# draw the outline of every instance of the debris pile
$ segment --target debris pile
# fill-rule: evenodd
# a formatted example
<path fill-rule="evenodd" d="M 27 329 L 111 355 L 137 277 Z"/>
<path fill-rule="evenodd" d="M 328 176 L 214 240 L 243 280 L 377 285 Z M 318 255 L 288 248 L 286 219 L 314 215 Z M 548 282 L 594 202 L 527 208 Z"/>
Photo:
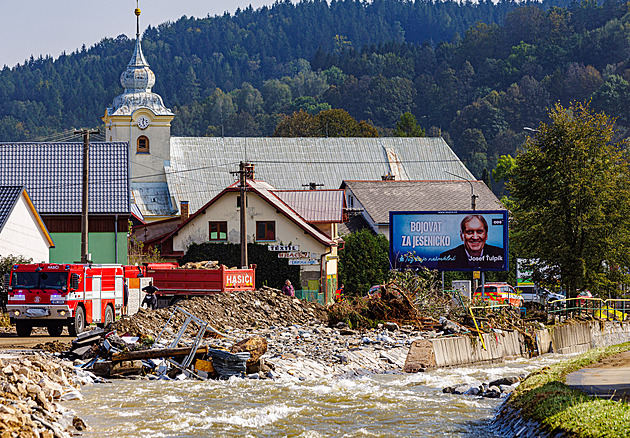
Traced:
<path fill-rule="evenodd" d="M 19 436 L 52 437 L 65 438 L 78 434 L 87 428 L 84 422 L 60 405 L 60 401 L 81 399 L 80 386 L 94 382 L 96 378 L 88 372 L 72 369 L 72 364 L 44 354 L 30 356 L 8 357 L 0 358 L 0 385 L 2 392 L 0 399 L 0 428 L 3 436 Z"/>
<path fill-rule="evenodd" d="M 326 308 L 316 303 L 307 302 L 294 297 L 285 296 L 280 290 L 264 287 L 258 290 L 249 292 L 223 293 L 205 297 L 196 297 L 189 300 L 180 301 L 177 305 L 201 320 L 208 321 L 218 330 L 262 328 L 274 326 L 285 326 L 293 324 L 307 324 L 314 320 L 325 324 L 329 321 Z M 153 311 L 142 309 L 132 317 L 123 317 L 114 324 L 112 329 L 122 334 L 157 337 L 171 315 L 172 309 L 166 308 Z M 179 316 L 175 323 L 183 323 L 183 317 Z"/>
<path fill-rule="evenodd" d="M 220 265 L 218 261 L 201 261 L 199 262 L 189 262 L 180 267 L 183 269 L 219 269 Z"/>

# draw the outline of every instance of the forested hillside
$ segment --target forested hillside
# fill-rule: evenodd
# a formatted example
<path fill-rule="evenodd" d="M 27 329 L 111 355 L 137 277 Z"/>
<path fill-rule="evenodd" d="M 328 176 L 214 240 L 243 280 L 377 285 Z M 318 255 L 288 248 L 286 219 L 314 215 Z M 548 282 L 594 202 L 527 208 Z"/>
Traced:
<path fill-rule="evenodd" d="M 371 2 L 314 0 L 293 4 L 289 0 L 256 10 L 249 8 L 235 13 L 201 19 L 185 18 L 145 30 L 142 48 L 157 78 L 155 89 L 177 115 L 173 123 L 173 135 L 271 136 L 283 115 L 302 109 L 312 114 L 331 108 L 343 108 L 358 120 L 369 120 L 384 135 L 392 135 L 402 114 L 410 111 L 430 135 L 443 135 L 477 176 L 495 167 L 499 155 L 513 153 L 524 138 L 523 127 L 533 127 L 546 118 L 546 108 L 557 102 L 592 99 L 592 106 L 614 116 L 624 135 L 630 126 L 630 23 L 627 4 L 616 0 L 575 2 L 480 2 L 375 0 Z M 95 127 L 115 96 L 122 92 L 119 77 L 131 56 L 134 42 L 123 36 L 56 58 L 35 59 L 0 72 L 0 141 L 32 140 L 74 127 Z"/>

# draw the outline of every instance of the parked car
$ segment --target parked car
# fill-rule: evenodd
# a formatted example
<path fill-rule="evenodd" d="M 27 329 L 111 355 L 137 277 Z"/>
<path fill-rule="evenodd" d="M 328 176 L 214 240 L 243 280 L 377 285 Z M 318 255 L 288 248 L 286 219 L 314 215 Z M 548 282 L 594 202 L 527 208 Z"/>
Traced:
<path fill-rule="evenodd" d="M 497 283 L 485 283 L 483 290 L 484 299 L 490 301 L 495 301 L 500 304 L 508 304 L 515 307 L 522 307 L 524 303 L 523 297 L 510 285 L 507 283 L 495 282 Z M 482 288 L 480 285 L 473 295 L 473 299 L 482 299 Z"/>
<path fill-rule="evenodd" d="M 525 303 L 534 303 L 544 305 L 546 301 L 543 291 L 545 290 L 539 288 L 535 286 L 520 286 L 516 289 L 519 292 Z"/>
<path fill-rule="evenodd" d="M 549 303 L 557 300 L 561 300 L 565 298 L 565 296 L 557 293 L 551 292 L 549 290 L 535 286 L 519 286 L 517 289 L 523 299 L 525 303 L 534 303 L 539 304 L 544 306 Z M 554 303 L 554 307 L 560 307 L 564 306 L 564 301 L 559 303 Z"/>

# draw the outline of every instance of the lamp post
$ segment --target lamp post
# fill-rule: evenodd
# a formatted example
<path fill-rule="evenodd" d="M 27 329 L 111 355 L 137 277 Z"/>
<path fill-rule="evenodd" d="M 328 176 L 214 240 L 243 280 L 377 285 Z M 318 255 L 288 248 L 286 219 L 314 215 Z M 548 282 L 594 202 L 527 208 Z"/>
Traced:
<path fill-rule="evenodd" d="M 463 177 L 450 172 L 443 169 L 444 172 L 463 180 L 467 181 L 470 185 L 471 191 L 471 208 L 473 211 L 476 210 L 476 198 L 479 196 L 474 194 L 474 189 L 471 181 L 466 178 Z"/>

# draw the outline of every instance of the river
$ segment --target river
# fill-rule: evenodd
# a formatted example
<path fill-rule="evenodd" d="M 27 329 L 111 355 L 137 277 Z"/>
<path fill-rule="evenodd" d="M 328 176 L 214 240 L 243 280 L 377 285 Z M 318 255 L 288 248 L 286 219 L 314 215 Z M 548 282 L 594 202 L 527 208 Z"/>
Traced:
<path fill-rule="evenodd" d="M 549 354 L 538 358 L 513 360 L 500 364 L 435 370 L 427 373 L 396 375 L 373 375 L 354 379 L 278 380 L 258 380 L 232 379 L 228 381 L 139 381 L 123 380 L 83 388 L 84 400 L 63 404 L 74 411 L 92 428 L 85 437 L 299 437 L 308 438 L 333 437 L 494 437 L 485 429 L 501 400 L 441 393 L 443 387 L 462 383 L 487 382 L 500 377 L 531 372 L 541 367 L 564 359 L 568 356 Z"/>

